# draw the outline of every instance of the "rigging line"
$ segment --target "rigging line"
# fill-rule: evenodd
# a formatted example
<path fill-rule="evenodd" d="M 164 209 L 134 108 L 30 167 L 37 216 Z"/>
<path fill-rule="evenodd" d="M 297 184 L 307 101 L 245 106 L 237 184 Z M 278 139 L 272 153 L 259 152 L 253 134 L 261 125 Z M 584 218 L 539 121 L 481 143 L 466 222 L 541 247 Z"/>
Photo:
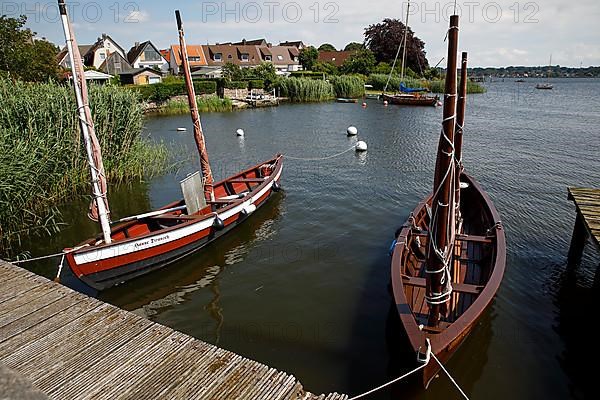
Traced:
<path fill-rule="evenodd" d="M 292 160 L 305 161 L 318 161 L 330 159 L 340 156 L 354 149 L 355 149 L 356 145 L 354 145 L 349 148 L 343 151 L 329 156 L 316 158 L 310 158 L 294 157 L 286 155 L 285 154 L 285 158 Z"/>

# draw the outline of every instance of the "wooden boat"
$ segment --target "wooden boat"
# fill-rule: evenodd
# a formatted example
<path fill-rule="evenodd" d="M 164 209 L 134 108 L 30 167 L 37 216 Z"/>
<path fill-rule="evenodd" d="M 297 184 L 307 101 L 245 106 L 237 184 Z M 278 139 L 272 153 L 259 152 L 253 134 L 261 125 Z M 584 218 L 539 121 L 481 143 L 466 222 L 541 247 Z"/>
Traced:
<path fill-rule="evenodd" d="M 552 90 L 553 86 L 549 81 L 550 76 L 551 72 L 552 59 L 552 55 L 551 54 L 548 67 L 548 71 L 546 77 L 546 82 L 536 84 L 535 88 L 541 90 Z"/>
<path fill-rule="evenodd" d="M 201 171 L 191 175 L 182 182 L 183 200 L 179 200 L 155 211 L 117 221 L 118 225 L 111 228 L 104 170 L 100 150 L 87 100 L 87 89 L 80 55 L 73 35 L 64 0 L 58 0 L 73 76 L 74 88 L 77 100 L 80 124 L 90 167 L 93 199 L 90 209 L 90 216 L 101 224 L 102 234 L 90 239 L 71 249 L 64 249 L 57 277 L 61 282 L 80 290 L 103 290 L 128 280 L 161 268 L 195 252 L 233 229 L 251 215 L 271 197 L 273 193 L 279 191 L 283 159 L 280 155 L 214 184 L 198 111 L 189 65 L 186 46 L 180 14 L 176 11 L 185 78 L 191 115 L 194 126 L 194 136 L 200 157 Z"/>
<path fill-rule="evenodd" d="M 338 98 L 337 97 L 336 102 L 341 103 L 357 103 L 358 101 L 357 99 L 343 98 Z"/>
<path fill-rule="evenodd" d="M 456 101 L 456 69 L 458 30 L 458 16 L 452 16 L 450 21 L 448 61 L 443 127 L 438 150 L 433 194 L 424 199 L 412 212 L 406 224 L 400 229 L 394 244 L 391 265 L 391 280 L 396 308 L 412 349 L 417 356 L 417 362 L 426 363 L 420 371 L 425 388 L 440 369 L 440 364 L 427 354 L 433 354 L 441 363 L 445 363 L 465 340 L 492 301 L 502 281 L 506 259 L 506 242 L 499 215 L 490 198 L 477 181 L 462 169 L 462 129 L 464 122 L 466 100 L 467 58 L 463 52 L 460 93 Z"/>
<path fill-rule="evenodd" d="M 418 106 L 436 106 L 439 100 L 439 96 L 434 96 L 422 94 L 415 94 L 401 93 L 399 94 L 383 94 L 382 96 L 383 100 L 391 104 L 401 105 Z"/>

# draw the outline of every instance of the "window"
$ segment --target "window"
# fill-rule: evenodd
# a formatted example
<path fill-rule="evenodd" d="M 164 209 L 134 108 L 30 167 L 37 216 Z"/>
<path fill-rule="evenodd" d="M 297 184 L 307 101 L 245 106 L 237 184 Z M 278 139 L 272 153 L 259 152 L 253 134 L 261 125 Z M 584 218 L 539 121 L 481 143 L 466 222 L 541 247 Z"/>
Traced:
<path fill-rule="evenodd" d="M 121 62 L 115 62 L 114 65 L 115 70 L 119 70 L 120 71 L 122 67 L 122 66 Z"/>
<path fill-rule="evenodd" d="M 214 56 L 214 61 L 222 61 L 222 53 L 215 53 Z"/>
<path fill-rule="evenodd" d="M 232 55 L 230 53 L 228 56 L 228 59 L 232 59 Z"/>
<path fill-rule="evenodd" d="M 106 54 L 102 53 L 99 54 L 100 60 L 105 60 L 106 58 Z"/>
<path fill-rule="evenodd" d="M 188 56 L 188 61 L 193 62 L 199 62 L 201 61 L 199 56 Z"/>
<path fill-rule="evenodd" d="M 281 55 L 278 55 L 277 58 L 279 61 L 283 61 L 284 59 L 285 58 Z"/>
<path fill-rule="evenodd" d="M 272 57 L 270 55 L 266 55 L 265 57 L 265 61 L 272 61 Z"/>
<path fill-rule="evenodd" d="M 153 49 L 148 49 L 150 50 L 145 50 L 143 53 L 143 60 L 146 61 L 160 61 L 161 59 L 161 57 L 159 53 L 158 53 Z"/>
<path fill-rule="evenodd" d="M 249 54 L 244 54 L 246 53 L 242 54 L 241 55 L 241 60 L 244 62 L 248 62 L 249 58 Z"/>

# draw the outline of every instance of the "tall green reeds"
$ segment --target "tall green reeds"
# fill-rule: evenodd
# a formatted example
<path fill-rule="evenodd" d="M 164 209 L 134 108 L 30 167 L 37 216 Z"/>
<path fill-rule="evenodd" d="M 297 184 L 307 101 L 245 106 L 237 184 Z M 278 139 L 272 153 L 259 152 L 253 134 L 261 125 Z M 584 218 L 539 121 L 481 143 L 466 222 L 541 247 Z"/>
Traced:
<path fill-rule="evenodd" d="M 329 79 L 333 87 L 336 97 L 341 98 L 358 98 L 363 96 L 365 92 L 364 82 L 361 78 L 354 76 L 336 76 Z"/>
<path fill-rule="evenodd" d="M 197 103 L 199 111 L 203 113 L 210 112 L 225 112 L 233 110 L 233 104 L 230 98 L 225 98 L 222 99 L 215 95 L 211 95 L 209 96 L 197 96 Z M 157 114 L 168 115 L 172 115 L 189 113 L 190 111 L 187 99 L 183 98 L 172 98 L 160 105 L 156 112 Z"/>
<path fill-rule="evenodd" d="M 0 95 L 2 102 L 0 109 L 0 251 L 6 254 L 9 246 L 23 234 L 55 229 L 57 221 L 56 206 L 69 200 L 74 193 L 87 195 L 89 191 L 89 170 L 85 160 L 76 113 L 77 109 L 71 87 L 58 85 L 54 83 L 34 84 L 15 82 L 0 77 Z M 168 156 L 166 148 L 162 145 L 149 144 L 141 135 L 143 120 L 142 106 L 136 94 L 114 86 L 91 86 L 89 102 L 102 149 L 109 185 L 159 174 L 166 164 Z"/>
<path fill-rule="evenodd" d="M 315 102 L 331 100 L 336 96 L 332 84 L 323 80 L 316 80 L 305 78 L 286 78 L 278 81 L 276 86 L 279 88 L 281 96 L 289 98 L 293 102 Z"/>
<path fill-rule="evenodd" d="M 435 80 L 414 79 L 409 77 L 404 77 L 404 84 L 410 88 L 417 88 L 421 87 L 426 88 L 435 93 L 443 93 L 445 85 L 444 80 L 439 79 Z M 388 80 L 388 75 L 384 74 L 371 74 L 366 82 L 371 85 L 372 85 L 374 90 L 383 91 Z M 391 76 L 388 86 L 387 91 L 390 92 L 398 91 L 401 81 L 400 76 L 395 74 Z M 486 89 L 476 82 L 468 81 L 467 88 L 467 93 L 471 94 L 476 93 L 485 93 Z"/>

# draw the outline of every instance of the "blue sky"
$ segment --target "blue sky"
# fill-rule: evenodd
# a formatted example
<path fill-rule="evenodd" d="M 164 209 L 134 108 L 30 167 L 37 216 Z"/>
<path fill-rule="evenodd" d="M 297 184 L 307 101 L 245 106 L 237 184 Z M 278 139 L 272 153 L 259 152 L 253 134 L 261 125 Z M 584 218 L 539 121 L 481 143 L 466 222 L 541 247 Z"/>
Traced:
<path fill-rule="evenodd" d="M 405 19 L 406 1 L 322 0 L 270 1 L 168 1 L 160 0 L 116 1 L 96 1 L 80 0 L 67 2 L 71 7 L 71 14 L 79 44 L 92 43 L 102 33 L 109 33 L 126 51 L 137 41 L 151 40 L 161 49 L 177 42 L 174 8 L 182 10 L 188 43 L 201 44 L 262 38 L 274 43 L 286 40 L 300 40 L 317 46 L 327 41 L 340 48 L 352 41 L 362 42 L 364 27 L 388 17 Z M 573 2 L 554 0 L 536 1 L 497 0 L 493 1 L 457 1 L 461 17 L 460 49 L 469 51 L 471 66 L 546 65 L 551 53 L 553 64 L 568 66 L 600 65 L 600 0 L 580 0 Z M 425 43 L 429 61 L 434 65 L 446 54 L 444 39 L 447 26 L 447 17 L 455 6 L 453 1 L 428 1 L 411 1 L 410 26 Z M 56 1 L 42 0 L 38 2 L 2 0 L 0 13 L 10 16 L 25 14 L 29 19 L 28 26 L 42 36 L 62 46 L 64 40 L 57 14 Z"/>

